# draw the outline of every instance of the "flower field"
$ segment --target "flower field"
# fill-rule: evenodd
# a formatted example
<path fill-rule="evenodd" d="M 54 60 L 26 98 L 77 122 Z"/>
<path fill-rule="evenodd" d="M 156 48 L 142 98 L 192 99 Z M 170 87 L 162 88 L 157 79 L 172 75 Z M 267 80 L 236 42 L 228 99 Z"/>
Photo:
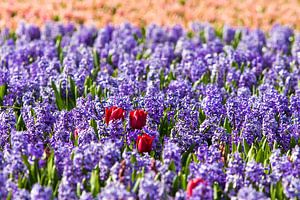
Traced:
<path fill-rule="evenodd" d="M 66 1 L 62 0 L 0 0 L 0 27 L 9 27 L 15 29 L 21 21 L 42 25 L 49 20 L 58 20 L 64 22 L 73 22 L 88 25 L 94 25 L 98 27 L 102 27 L 108 23 L 117 24 L 121 24 L 128 21 L 136 25 L 142 26 L 153 23 L 168 26 L 180 24 L 187 28 L 190 22 L 197 21 L 209 22 L 216 26 L 221 26 L 224 24 L 228 24 L 232 26 L 243 26 L 250 27 L 254 29 L 259 27 L 265 30 L 269 30 L 274 23 L 284 24 L 295 28 L 300 29 L 300 4 L 299 0 L 137 0 L 70 0 Z"/>
<path fill-rule="evenodd" d="M 109 25 L 98 29 L 88 26 L 50 22 L 40 28 L 34 25 L 22 24 L 14 31 L 2 28 L 0 38 L 0 199 L 14 199 L 61 200 L 78 199 L 82 200 L 99 199 L 114 200 L 137 199 L 141 200 L 228 199 L 251 200 L 274 199 L 300 199 L 300 33 L 286 26 L 275 25 L 269 32 L 225 26 L 221 29 L 214 29 L 211 24 L 193 23 L 190 32 L 180 26 L 168 26 L 149 25 L 141 28 L 128 23 L 117 26 Z"/>

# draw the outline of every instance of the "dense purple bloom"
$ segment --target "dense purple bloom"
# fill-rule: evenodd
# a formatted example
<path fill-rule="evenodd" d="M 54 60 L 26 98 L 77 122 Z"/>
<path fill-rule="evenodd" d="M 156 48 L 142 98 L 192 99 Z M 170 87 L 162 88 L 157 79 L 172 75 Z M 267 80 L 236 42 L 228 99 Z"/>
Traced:
<path fill-rule="evenodd" d="M 79 199 L 82 200 L 93 200 L 94 199 L 91 193 L 87 193 L 85 190 L 81 195 Z"/>
<path fill-rule="evenodd" d="M 2 150 L 7 143 L 9 139 L 9 133 L 13 130 L 15 129 L 14 124 L 16 121 L 13 111 L 14 110 L 8 110 L 8 112 L 2 111 L 1 110 L 0 117 L 0 146 Z"/>
<path fill-rule="evenodd" d="M 63 177 L 61 182 L 60 183 L 59 187 L 58 192 L 59 193 L 58 198 L 64 200 L 70 199 L 70 198 L 75 200 L 79 198 L 77 197 L 76 193 L 76 189 L 74 185 L 67 180 L 67 177 Z"/>
<path fill-rule="evenodd" d="M 21 24 L 15 34 L 6 28 L 0 32 L 0 198 L 25 199 L 135 199 L 213 199 L 218 185 L 221 198 L 244 199 L 267 199 L 282 184 L 284 198 L 299 198 L 300 153 L 298 144 L 300 139 L 299 36 L 290 28 L 277 25 L 268 34 L 258 30 L 252 31 L 246 28 L 223 27 L 222 34 L 209 24 L 193 23 L 189 33 L 180 26 L 166 27 L 151 25 L 144 29 L 127 23 L 119 26 L 108 26 L 97 29 L 89 26 L 49 22 L 41 29 L 33 25 Z M 139 130 L 132 130 L 132 121 L 138 121 L 138 115 L 130 114 L 137 110 L 147 111 L 147 120 Z M 148 135 L 152 143 L 142 150 L 141 138 L 144 133 Z M 111 113 L 113 107 L 122 109 L 121 116 L 117 117 Z M 182 190 L 185 184 L 193 186 L 193 193 Z M 204 184 L 193 185 L 193 179 Z"/>
<path fill-rule="evenodd" d="M 206 184 L 200 184 L 193 189 L 193 195 L 188 199 L 195 200 L 200 200 L 205 199 L 209 200 L 213 199 L 213 190 L 211 186 Z"/>
<path fill-rule="evenodd" d="M 184 200 L 188 197 L 186 197 L 186 192 L 182 190 L 178 190 L 176 193 L 175 198 L 175 200 Z"/>
<path fill-rule="evenodd" d="M 256 191 L 255 189 L 250 186 L 251 187 L 244 187 L 240 189 L 237 195 L 236 199 L 243 200 L 267 200 L 268 198 L 261 192 Z"/>
<path fill-rule="evenodd" d="M 17 199 L 28 200 L 32 199 L 29 197 L 31 196 L 29 192 L 25 189 L 19 189 L 11 195 L 14 197 L 12 198 Z"/>
<path fill-rule="evenodd" d="M 82 130 L 81 129 L 78 133 L 78 144 L 80 145 L 84 145 L 92 143 L 90 142 L 95 142 L 97 141 L 96 134 L 93 128 L 90 127 L 90 128 Z"/>
<path fill-rule="evenodd" d="M 220 91 L 217 87 L 212 85 L 213 86 L 208 87 L 206 91 L 206 95 L 202 102 L 202 106 L 204 111 L 207 116 L 212 117 L 223 117 L 221 116 L 225 114 L 225 108 L 223 104 L 223 100 L 222 91 Z"/>
<path fill-rule="evenodd" d="M 291 52 L 292 50 L 292 54 L 294 57 L 296 62 L 299 63 L 300 63 L 300 35 L 299 33 L 295 35 L 295 38 L 292 48 Z"/>
<path fill-rule="evenodd" d="M 244 180 L 243 179 L 244 175 L 245 165 L 243 162 L 243 161 L 238 153 L 236 153 L 232 155 L 230 160 L 228 166 L 226 173 L 226 186 L 225 190 L 229 192 L 232 192 L 229 190 L 237 190 L 241 188 L 244 184 Z"/>
<path fill-rule="evenodd" d="M 160 92 L 158 88 L 154 87 L 151 83 L 147 89 L 146 94 L 144 98 L 145 104 L 145 110 L 148 112 L 149 120 L 152 121 L 157 124 L 159 123 L 161 118 L 162 118 L 164 109 L 164 94 Z"/>
<path fill-rule="evenodd" d="M 271 182 L 274 183 L 278 182 L 281 178 L 291 174 L 292 172 L 292 163 L 291 163 L 286 155 L 281 156 L 280 154 L 280 150 L 276 149 L 278 150 L 273 151 L 271 156 L 270 157 L 270 164 L 272 171 L 272 172 L 270 175 Z"/>
<path fill-rule="evenodd" d="M 300 180 L 299 176 L 297 177 L 290 175 L 283 178 L 283 186 L 284 192 L 287 197 L 288 198 L 292 199 L 296 199 L 300 198 Z"/>
<path fill-rule="evenodd" d="M 248 182 L 257 185 L 261 187 L 261 184 L 263 184 L 267 181 L 266 179 L 266 175 L 264 171 L 265 169 L 261 163 L 257 163 L 254 161 L 249 161 L 246 166 L 245 171 L 245 178 L 248 180 L 245 180 L 246 185 L 247 183 Z"/>
<path fill-rule="evenodd" d="M 111 141 L 105 141 L 105 143 L 103 146 L 103 148 L 101 156 L 99 163 L 100 174 L 100 178 L 101 180 L 105 180 L 108 176 L 111 168 L 116 162 L 120 160 L 121 156 L 120 154 L 121 154 L 120 150 L 115 148 L 119 146 L 117 144 Z"/>
<path fill-rule="evenodd" d="M 167 141 L 168 142 L 165 142 L 163 153 L 162 155 L 164 164 L 166 164 L 168 166 L 173 162 L 176 168 L 176 172 L 178 172 L 181 168 L 181 151 L 179 147 L 175 144 L 171 142 Z"/>
<path fill-rule="evenodd" d="M 135 199 L 135 196 L 126 190 L 125 186 L 121 184 L 112 182 L 108 184 L 104 187 L 100 194 L 98 195 L 98 199 L 105 200 L 117 200 L 122 199 L 122 198 L 131 200 Z"/>
<path fill-rule="evenodd" d="M 162 186 L 160 182 L 156 181 L 151 173 L 147 173 L 141 181 L 138 195 L 139 199 L 144 200 L 151 199 L 159 199 L 163 198 L 164 192 L 164 187 Z"/>
<path fill-rule="evenodd" d="M 50 200 L 52 197 L 52 189 L 48 187 L 44 187 L 38 184 L 35 184 L 32 189 L 30 195 L 31 199 L 46 200 Z"/>
<path fill-rule="evenodd" d="M 266 42 L 265 35 L 261 30 L 254 30 L 247 34 L 243 34 L 242 37 L 242 39 L 239 44 L 238 48 L 245 50 L 248 50 L 254 52 L 262 53 L 262 49 L 265 45 Z"/>
<path fill-rule="evenodd" d="M 0 176 L 0 198 L 4 198 L 3 199 L 7 197 L 7 192 L 8 194 L 7 189 L 5 184 L 6 182 L 6 177 L 1 171 Z"/>
<path fill-rule="evenodd" d="M 289 51 L 290 42 L 290 38 L 293 34 L 293 30 L 288 27 L 285 26 L 275 25 L 270 32 L 270 37 L 268 41 L 267 42 L 267 46 L 273 50 L 276 51 L 284 53 L 288 53 Z"/>
<path fill-rule="evenodd" d="M 226 25 L 223 27 L 223 39 L 225 43 L 230 44 L 230 42 L 232 42 L 234 38 L 235 34 L 235 30 L 232 28 Z"/>
<path fill-rule="evenodd" d="M 124 186 L 128 187 L 132 186 L 131 175 L 133 171 L 133 166 L 131 162 L 127 159 L 120 162 L 120 163 L 118 162 L 114 164 L 111 168 L 111 174 L 112 178 L 116 181 L 118 181 L 123 184 L 124 184 Z"/>

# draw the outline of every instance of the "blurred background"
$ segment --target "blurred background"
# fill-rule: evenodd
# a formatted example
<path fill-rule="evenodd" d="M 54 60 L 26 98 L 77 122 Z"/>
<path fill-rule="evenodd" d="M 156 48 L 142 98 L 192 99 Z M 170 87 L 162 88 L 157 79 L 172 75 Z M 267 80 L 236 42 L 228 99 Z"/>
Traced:
<path fill-rule="evenodd" d="M 153 23 L 161 25 L 172 25 L 179 24 L 188 27 L 192 21 L 209 22 L 217 26 L 221 26 L 225 24 L 233 26 L 245 26 L 251 28 L 260 28 L 264 30 L 269 30 L 272 25 L 276 23 L 287 25 L 299 30 L 300 26 L 300 0 L 64 0 L 1 0 L 0 7 L 0 27 L 16 28 L 18 24 L 22 21 L 40 25 L 49 20 L 90 24 L 100 27 L 109 23 L 114 24 L 119 24 L 125 22 L 130 22 L 136 25 L 145 25 Z"/>

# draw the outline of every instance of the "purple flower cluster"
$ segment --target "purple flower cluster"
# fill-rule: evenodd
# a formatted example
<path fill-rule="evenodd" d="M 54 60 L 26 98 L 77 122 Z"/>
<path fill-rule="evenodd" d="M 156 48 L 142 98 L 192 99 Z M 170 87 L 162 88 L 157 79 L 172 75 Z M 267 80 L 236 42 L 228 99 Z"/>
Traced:
<path fill-rule="evenodd" d="M 107 26 L 99 29 L 71 24 L 49 23 L 42 28 L 31 25 L 22 24 L 15 32 L 5 29 L 1 31 L 0 52 L 0 199 L 210 199 L 270 199 L 300 199 L 300 34 L 288 27 L 276 25 L 268 34 L 260 30 L 236 29 L 226 26 L 218 31 L 208 24 L 194 23 L 189 32 L 179 26 L 169 27 L 151 26 L 140 28 L 127 23 L 119 26 Z"/>

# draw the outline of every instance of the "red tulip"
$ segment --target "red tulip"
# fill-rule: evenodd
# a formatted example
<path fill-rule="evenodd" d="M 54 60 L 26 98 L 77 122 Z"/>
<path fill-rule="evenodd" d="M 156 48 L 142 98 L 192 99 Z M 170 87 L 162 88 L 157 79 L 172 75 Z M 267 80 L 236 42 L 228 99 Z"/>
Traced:
<path fill-rule="evenodd" d="M 196 187 L 201 183 L 205 183 L 206 182 L 202 179 L 200 178 L 196 178 L 191 180 L 190 180 L 187 187 L 187 196 L 190 197 L 192 196 L 192 190 Z"/>
<path fill-rule="evenodd" d="M 152 148 L 152 143 L 154 139 L 154 137 L 149 136 L 149 135 L 145 133 L 141 136 L 139 135 L 136 142 L 137 148 L 140 153 L 146 152 L 150 152 Z"/>
<path fill-rule="evenodd" d="M 131 128 L 136 129 L 142 129 L 146 124 L 147 112 L 146 112 L 143 110 L 135 110 L 130 112 L 130 124 Z"/>
<path fill-rule="evenodd" d="M 121 119 L 124 120 L 125 115 L 125 111 L 121 108 L 115 106 L 111 106 L 113 107 L 107 108 L 105 110 L 105 121 L 107 125 L 108 125 L 110 121 Z"/>

